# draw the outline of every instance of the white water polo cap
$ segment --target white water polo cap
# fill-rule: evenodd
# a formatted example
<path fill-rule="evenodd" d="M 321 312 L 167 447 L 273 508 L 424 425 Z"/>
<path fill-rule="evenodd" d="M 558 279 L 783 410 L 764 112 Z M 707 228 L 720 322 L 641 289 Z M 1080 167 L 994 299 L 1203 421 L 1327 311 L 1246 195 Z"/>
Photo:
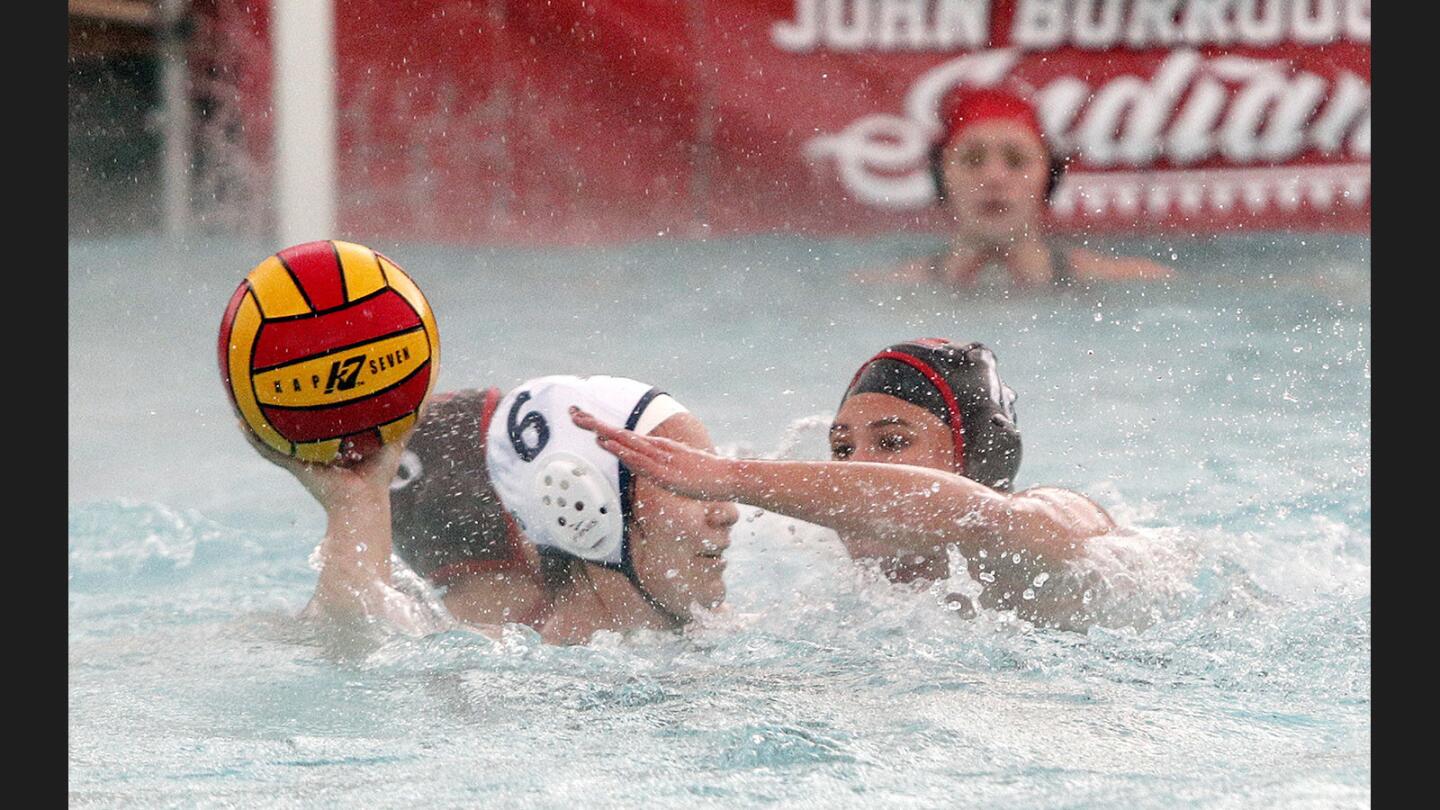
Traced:
<path fill-rule="evenodd" d="M 526 538 L 542 550 L 551 549 L 593 562 L 624 569 L 629 568 L 628 523 L 630 512 L 629 473 L 614 456 L 596 445 L 595 435 L 574 425 L 568 409 L 575 405 L 605 422 L 646 435 L 671 416 L 688 410 L 667 394 L 633 379 L 598 375 L 584 377 L 557 375 L 531 379 L 509 392 L 498 405 L 486 435 L 486 465 L 491 485 L 508 511 L 515 517 Z"/>

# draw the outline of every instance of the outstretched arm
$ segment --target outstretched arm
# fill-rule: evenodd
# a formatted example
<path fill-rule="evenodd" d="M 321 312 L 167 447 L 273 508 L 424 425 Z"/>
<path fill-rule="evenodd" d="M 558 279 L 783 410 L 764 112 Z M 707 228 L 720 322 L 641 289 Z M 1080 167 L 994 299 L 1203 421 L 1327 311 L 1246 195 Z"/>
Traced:
<path fill-rule="evenodd" d="M 788 516 L 827 526 L 839 532 L 852 556 L 898 559 L 933 558 L 949 543 L 956 543 L 962 553 L 973 560 L 979 553 L 1024 552 L 1054 560 L 1074 556 L 1077 527 L 1067 525 L 1066 515 L 1046 499 L 1007 495 L 955 474 L 914 466 L 856 462 L 758 460 L 727 459 L 654 436 L 643 436 L 601 423 L 588 413 L 577 411 L 571 416 L 578 426 L 597 433 L 597 442 L 633 471 L 680 495 L 707 500 L 736 500 Z"/>

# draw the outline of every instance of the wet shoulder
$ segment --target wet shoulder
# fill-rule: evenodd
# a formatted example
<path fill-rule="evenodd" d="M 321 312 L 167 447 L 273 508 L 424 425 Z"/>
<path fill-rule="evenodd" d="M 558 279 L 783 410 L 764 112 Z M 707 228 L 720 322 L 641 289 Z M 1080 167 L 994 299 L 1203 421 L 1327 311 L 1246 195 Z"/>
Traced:
<path fill-rule="evenodd" d="M 1114 520 L 1100 505 L 1080 493 L 1057 487 L 1041 486 L 1016 493 L 1011 497 L 1018 505 L 1041 512 L 1076 534 L 1086 536 L 1097 536 L 1109 533 L 1117 527 Z"/>

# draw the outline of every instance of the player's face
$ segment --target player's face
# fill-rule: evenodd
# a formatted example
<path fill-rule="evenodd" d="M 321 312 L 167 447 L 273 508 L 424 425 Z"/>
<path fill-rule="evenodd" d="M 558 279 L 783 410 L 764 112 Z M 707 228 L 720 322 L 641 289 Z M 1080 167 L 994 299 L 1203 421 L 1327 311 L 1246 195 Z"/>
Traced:
<path fill-rule="evenodd" d="M 637 577 L 651 596 L 672 613 L 688 617 L 695 603 L 706 609 L 717 607 L 723 602 L 726 592 L 723 576 L 725 565 L 723 555 L 730 542 L 730 530 L 739 517 L 735 503 L 698 501 L 673 494 L 641 477 L 634 477 L 633 511 L 635 523 L 631 541 L 631 555 Z M 713 452 L 712 442 L 700 420 L 687 412 L 667 418 L 652 434 Z"/>
<path fill-rule="evenodd" d="M 1032 130 L 1019 122 L 1008 120 L 991 120 L 974 124 L 964 129 L 945 149 L 943 167 L 948 205 L 962 231 L 977 237 L 995 240 L 1010 238 L 1019 232 L 1038 225 L 1044 209 L 1044 194 L 1049 178 L 1049 157 L 1043 142 Z"/>
<path fill-rule="evenodd" d="M 839 461 L 857 461 L 913 465 L 948 471 L 954 470 L 954 446 L 951 430 L 944 421 L 924 408 L 889 395 L 878 393 L 860 393 L 846 399 L 831 427 L 830 440 L 832 459 Z"/>

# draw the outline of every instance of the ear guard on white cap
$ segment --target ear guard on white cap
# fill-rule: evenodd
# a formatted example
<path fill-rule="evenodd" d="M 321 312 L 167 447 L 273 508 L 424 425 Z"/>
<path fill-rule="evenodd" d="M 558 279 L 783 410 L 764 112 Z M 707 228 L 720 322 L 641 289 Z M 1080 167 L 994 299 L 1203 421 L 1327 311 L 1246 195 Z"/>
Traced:
<path fill-rule="evenodd" d="M 624 538 L 622 507 L 619 496 L 605 474 L 587 460 L 571 453 L 555 452 L 549 454 L 533 479 L 533 502 L 543 525 L 532 528 L 536 531 L 544 531 L 553 546 L 583 559 L 601 560 L 616 557 Z"/>

